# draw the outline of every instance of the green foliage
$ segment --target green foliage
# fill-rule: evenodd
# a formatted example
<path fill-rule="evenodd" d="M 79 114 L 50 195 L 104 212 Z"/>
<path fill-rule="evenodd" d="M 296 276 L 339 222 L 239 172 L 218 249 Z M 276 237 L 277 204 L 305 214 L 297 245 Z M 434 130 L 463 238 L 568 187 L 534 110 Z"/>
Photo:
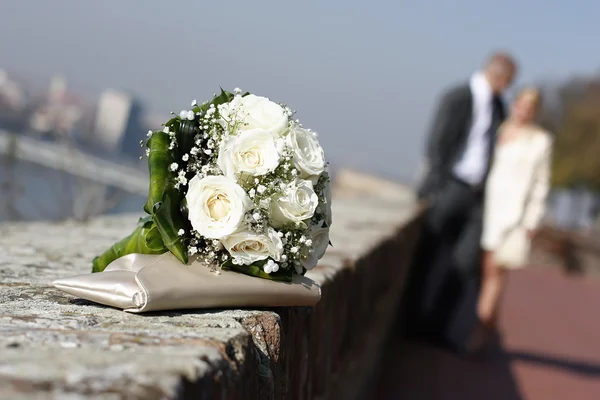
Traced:
<path fill-rule="evenodd" d="M 170 143 L 170 138 L 168 134 L 160 131 L 153 133 L 151 137 L 147 142 L 147 147 L 149 148 L 148 159 L 148 163 L 150 175 L 150 182 L 148 198 L 144 208 L 147 214 L 152 214 L 154 208 L 156 204 L 162 201 L 163 195 L 167 187 L 171 185 L 175 174 L 169 171 L 169 166 L 176 161 L 171 152 L 168 148 Z"/>
<path fill-rule="evenodd" d="M 183 242 L 183 237 L 177 233 L 182 229 L 186 231 L 188 227 L 187 220 L 181 211 L 181 204 L 182 196 L 180 192 L 171 185 L 167 188 L 163 194 L 162 201 L 154 205 L 152 218 L 159 232 L 164 244 L 182 263 L 187 264 L 188 260 L 187 251 L 187 247 Z"/>
<path fill-rule="evenodd" d="M 159 254 L 166 253 L 167 249 L 163 243 L 159 230 L 150 217 L 140 219 L 137 227 L 131 234 L 115 244 L 100 256 L 94 258 L 92 272 L 101 272 L 114 260 L 123 256 L 134 253 L 151 254 Z"/>
<path fill-rule="evenodd" d="M 554 111 L 554 115 L 548 116 L 546 126 L 555 133 L 555 138 L 552 171 L 552 186 L 566 188 L 581 186 L 593 189 L 600 189 L 600 86 L 597 80 L 589 80 L 583 84 L 567 83 L 559 90 L 560 102 L 560 109 L 558 113 Z"/>

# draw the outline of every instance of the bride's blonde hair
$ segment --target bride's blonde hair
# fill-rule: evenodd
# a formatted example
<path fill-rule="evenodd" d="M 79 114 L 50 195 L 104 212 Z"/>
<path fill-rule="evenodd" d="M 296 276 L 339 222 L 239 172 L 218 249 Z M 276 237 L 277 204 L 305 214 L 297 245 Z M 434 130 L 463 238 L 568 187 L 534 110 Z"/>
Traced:
<path fill-rule="evenodd" d="M 542 105 L 542 99 L 541 92 L 538 88 L 534 87 L 526 87 L 518 92 L 517 97 L 516 95 L 515 102 L 522 99 L 526 99 L 531 100 L 537 112 Z"/>
<path fill-rule="evenodd" d="M 542 99 L 541 92 L 538 88 L 531 86 L 530 87 L 526 87 L 520 90 L 517 94 L 513 102 L 520 101 L 518 100 L 526 99 L 531 100 L 537 113 L 541 107 L 542 103 Z M 508 124 L 508 120 L 503 121 L 498 128 L 498 133 Z M 531 126 L 537 126 L 538 123 L 532 122 Z"/>

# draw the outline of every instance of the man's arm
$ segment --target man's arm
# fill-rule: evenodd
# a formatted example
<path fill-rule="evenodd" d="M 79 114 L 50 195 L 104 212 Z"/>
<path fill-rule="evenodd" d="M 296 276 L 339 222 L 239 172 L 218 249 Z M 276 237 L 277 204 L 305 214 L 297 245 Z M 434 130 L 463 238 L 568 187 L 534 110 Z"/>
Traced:
<path fill-rule="evenodd" d="M 444 93 L 438 103 L 433 122 L 429 130 L 429 134 L 427 150 L 427 156 L 431 166 L 438 166 L 446 161 L 448 145 L 452 143 L 456 136 L 458 123 L 457 118 L 461 118 L 457 114 L 459 111 L 459 104 L 463 97 L 461 92 L 457 89 L 453 89 Z"/>
<path fill-rule="evenodd" d="M 427 181 L 422 189 L 422 195 L 428 195 L 436 191 L 439 187 L 443 180 L 443 176 L 447 171 L 450 157 L 449 152 L 457 138 L 460 129 L 461 109 L 461 104 L 465 98 L 466 91 L 463 87 L 451 89 L 443 94 L 438 103 L 434 116 L 433 122 L 429 130 L 428 140 L 426 150 L 426 164 L 428 167 L 428 174 Z"/>

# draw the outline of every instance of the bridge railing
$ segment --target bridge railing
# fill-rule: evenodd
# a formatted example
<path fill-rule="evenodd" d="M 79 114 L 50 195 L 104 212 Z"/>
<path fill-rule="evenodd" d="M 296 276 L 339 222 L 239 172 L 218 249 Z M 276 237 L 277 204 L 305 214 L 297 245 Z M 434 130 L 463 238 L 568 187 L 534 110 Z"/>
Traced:
<path fill-rule="evenodd" d="M 104 159 L 84 152 L 65 143 L 48 142 L 27 136 L 14 134 L 0 130 L 0 155 L 12 157 L 56 170 L 65 172 L 88 180 L 117 188 L 126 192 L 146 196 L 148 188 L 148 175 L 146 170 Z"/>

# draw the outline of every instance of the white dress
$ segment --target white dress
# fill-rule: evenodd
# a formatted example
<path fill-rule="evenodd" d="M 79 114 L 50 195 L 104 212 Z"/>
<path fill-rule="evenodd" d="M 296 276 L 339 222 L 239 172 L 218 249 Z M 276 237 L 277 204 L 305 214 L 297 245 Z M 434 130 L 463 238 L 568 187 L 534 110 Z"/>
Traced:
<path fill-rule="evenodd" d="M 536 230 L 545 211 L 545 203 L 549 188 L 552 141 L 550 134 L 537 127 L 532 126 L 521 128 L 526 131 L 514 139 L 505 143 L 499 143 L 496 147 L 492 165 L 486 185 L 484 205 L 483 230 L 481 245 L 484 250 L 495 251 L 513 228 L 520 228 L 527 230 Z"/>

